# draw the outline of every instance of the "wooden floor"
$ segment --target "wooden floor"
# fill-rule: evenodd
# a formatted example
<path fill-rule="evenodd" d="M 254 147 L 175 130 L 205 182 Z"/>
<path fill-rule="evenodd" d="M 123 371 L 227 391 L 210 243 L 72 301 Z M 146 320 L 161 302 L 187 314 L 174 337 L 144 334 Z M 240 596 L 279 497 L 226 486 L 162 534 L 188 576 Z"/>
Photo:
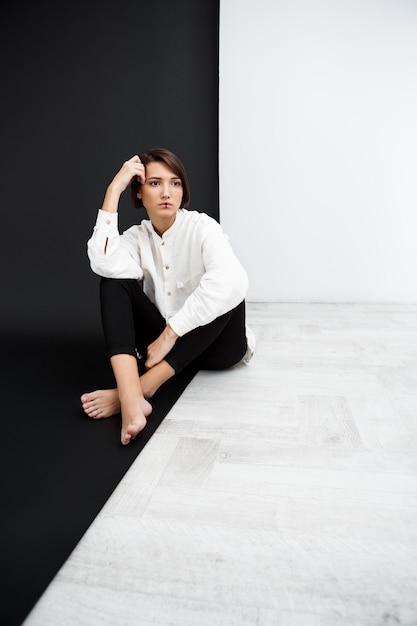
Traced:
<path fill-rule="evenodd" d="M 26 621 L 24 626 L 246 626 L 376 626 L 417 624 L 417 305 L 305 304 L 267 304 L 248 304 L 248 319 L 257 336 L 257 352 L 251 364 L 221 373 L 200 372 L 141 453 L 89 530 Z"/>

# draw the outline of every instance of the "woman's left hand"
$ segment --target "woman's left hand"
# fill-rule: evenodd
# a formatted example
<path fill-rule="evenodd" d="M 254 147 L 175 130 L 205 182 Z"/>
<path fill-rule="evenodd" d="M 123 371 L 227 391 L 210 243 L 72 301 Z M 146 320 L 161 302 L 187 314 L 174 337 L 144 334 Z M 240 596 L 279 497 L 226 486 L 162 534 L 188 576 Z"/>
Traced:
<path fill-rule="evenodd" d="M 145 363 L 145 368 L 150 369 L 162 361 L 174 346 L 178 336 L 168 324 L 159 337 L 147 347 L 147 359 Z"/>

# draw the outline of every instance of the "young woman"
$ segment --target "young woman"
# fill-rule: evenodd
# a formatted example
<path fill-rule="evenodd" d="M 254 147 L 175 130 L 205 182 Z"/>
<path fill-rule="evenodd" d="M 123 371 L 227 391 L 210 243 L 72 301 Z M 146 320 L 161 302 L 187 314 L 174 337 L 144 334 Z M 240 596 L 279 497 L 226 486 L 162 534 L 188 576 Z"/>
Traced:
<path fill-rule="evenodd" d="M 96 420 L 120 413 L 122 418 L 121 442 L 126 445 L 145 427 L 152 408 L 149 400 L 160 386 L 194 361 L 200 369 L 226 369 L 242 361 L 247 363 L 253 354 L 254 338 L 245 321 L 245 296 L 248 285 L 246 273 L 237 259 L 219 224 L 206 214 L 187 210 L 190 199 L 189 183 L 184 167 L 176 155 L 164 148 L 155 148 L 125 162 L 108 187 L 87 249 L 92 270 L 101 276 L 100 297 L 104 333 L 117 388 L 84 393 L 80 398 L 85 413 Z M 118 227 L 118 208 L 120 196 L 130 186 L 134 206 L 145 208 L 149 218 L 119 234 Z"/>

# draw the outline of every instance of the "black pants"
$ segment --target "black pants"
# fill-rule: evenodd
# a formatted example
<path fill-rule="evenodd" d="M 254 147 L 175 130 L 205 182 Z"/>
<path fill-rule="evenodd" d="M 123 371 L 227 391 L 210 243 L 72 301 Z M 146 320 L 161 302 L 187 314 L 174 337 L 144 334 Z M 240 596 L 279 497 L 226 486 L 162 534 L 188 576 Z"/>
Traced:
<path fill-rule="evenodd" d="M 102 278 L 100 285 L 100 297 L 103 328 L 109 356 L 120 354 L 130 354 L 139 358 L 139 370 L 143 374 L 147 347 L 151 343 L 159 336 L 166 326 L 166 321 L 156 307 L 144 293 L 138 281 L 131 279 L 112 279 Z M 229 368 L 241 360 L 247 349 L 245 326 L 245 302 L 243 301 L 235 308 L 206 325 L 197 328 L 178 338 L 172 350 L 166 355 L 165 359 L 177 374 L 192 362 L 200 369 L 219 370 Z"/>

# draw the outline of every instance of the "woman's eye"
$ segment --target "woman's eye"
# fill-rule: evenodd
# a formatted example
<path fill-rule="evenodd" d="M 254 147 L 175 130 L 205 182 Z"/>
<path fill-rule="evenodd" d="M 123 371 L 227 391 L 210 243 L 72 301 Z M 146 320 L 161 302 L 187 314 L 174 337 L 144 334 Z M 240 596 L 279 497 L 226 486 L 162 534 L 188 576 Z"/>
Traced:
<path fill-rule="evenodd" d="M 157 185 L 158 187 L 159 182 L 160 181 L 150 181 L 150 186 L 156 187 Z"/>
<path fill-rule="evenodd" d="M 173 181 L 173 183 L 172 183 L 174 187 L 180 187 L 181 185 L 181 181 Z"/>

